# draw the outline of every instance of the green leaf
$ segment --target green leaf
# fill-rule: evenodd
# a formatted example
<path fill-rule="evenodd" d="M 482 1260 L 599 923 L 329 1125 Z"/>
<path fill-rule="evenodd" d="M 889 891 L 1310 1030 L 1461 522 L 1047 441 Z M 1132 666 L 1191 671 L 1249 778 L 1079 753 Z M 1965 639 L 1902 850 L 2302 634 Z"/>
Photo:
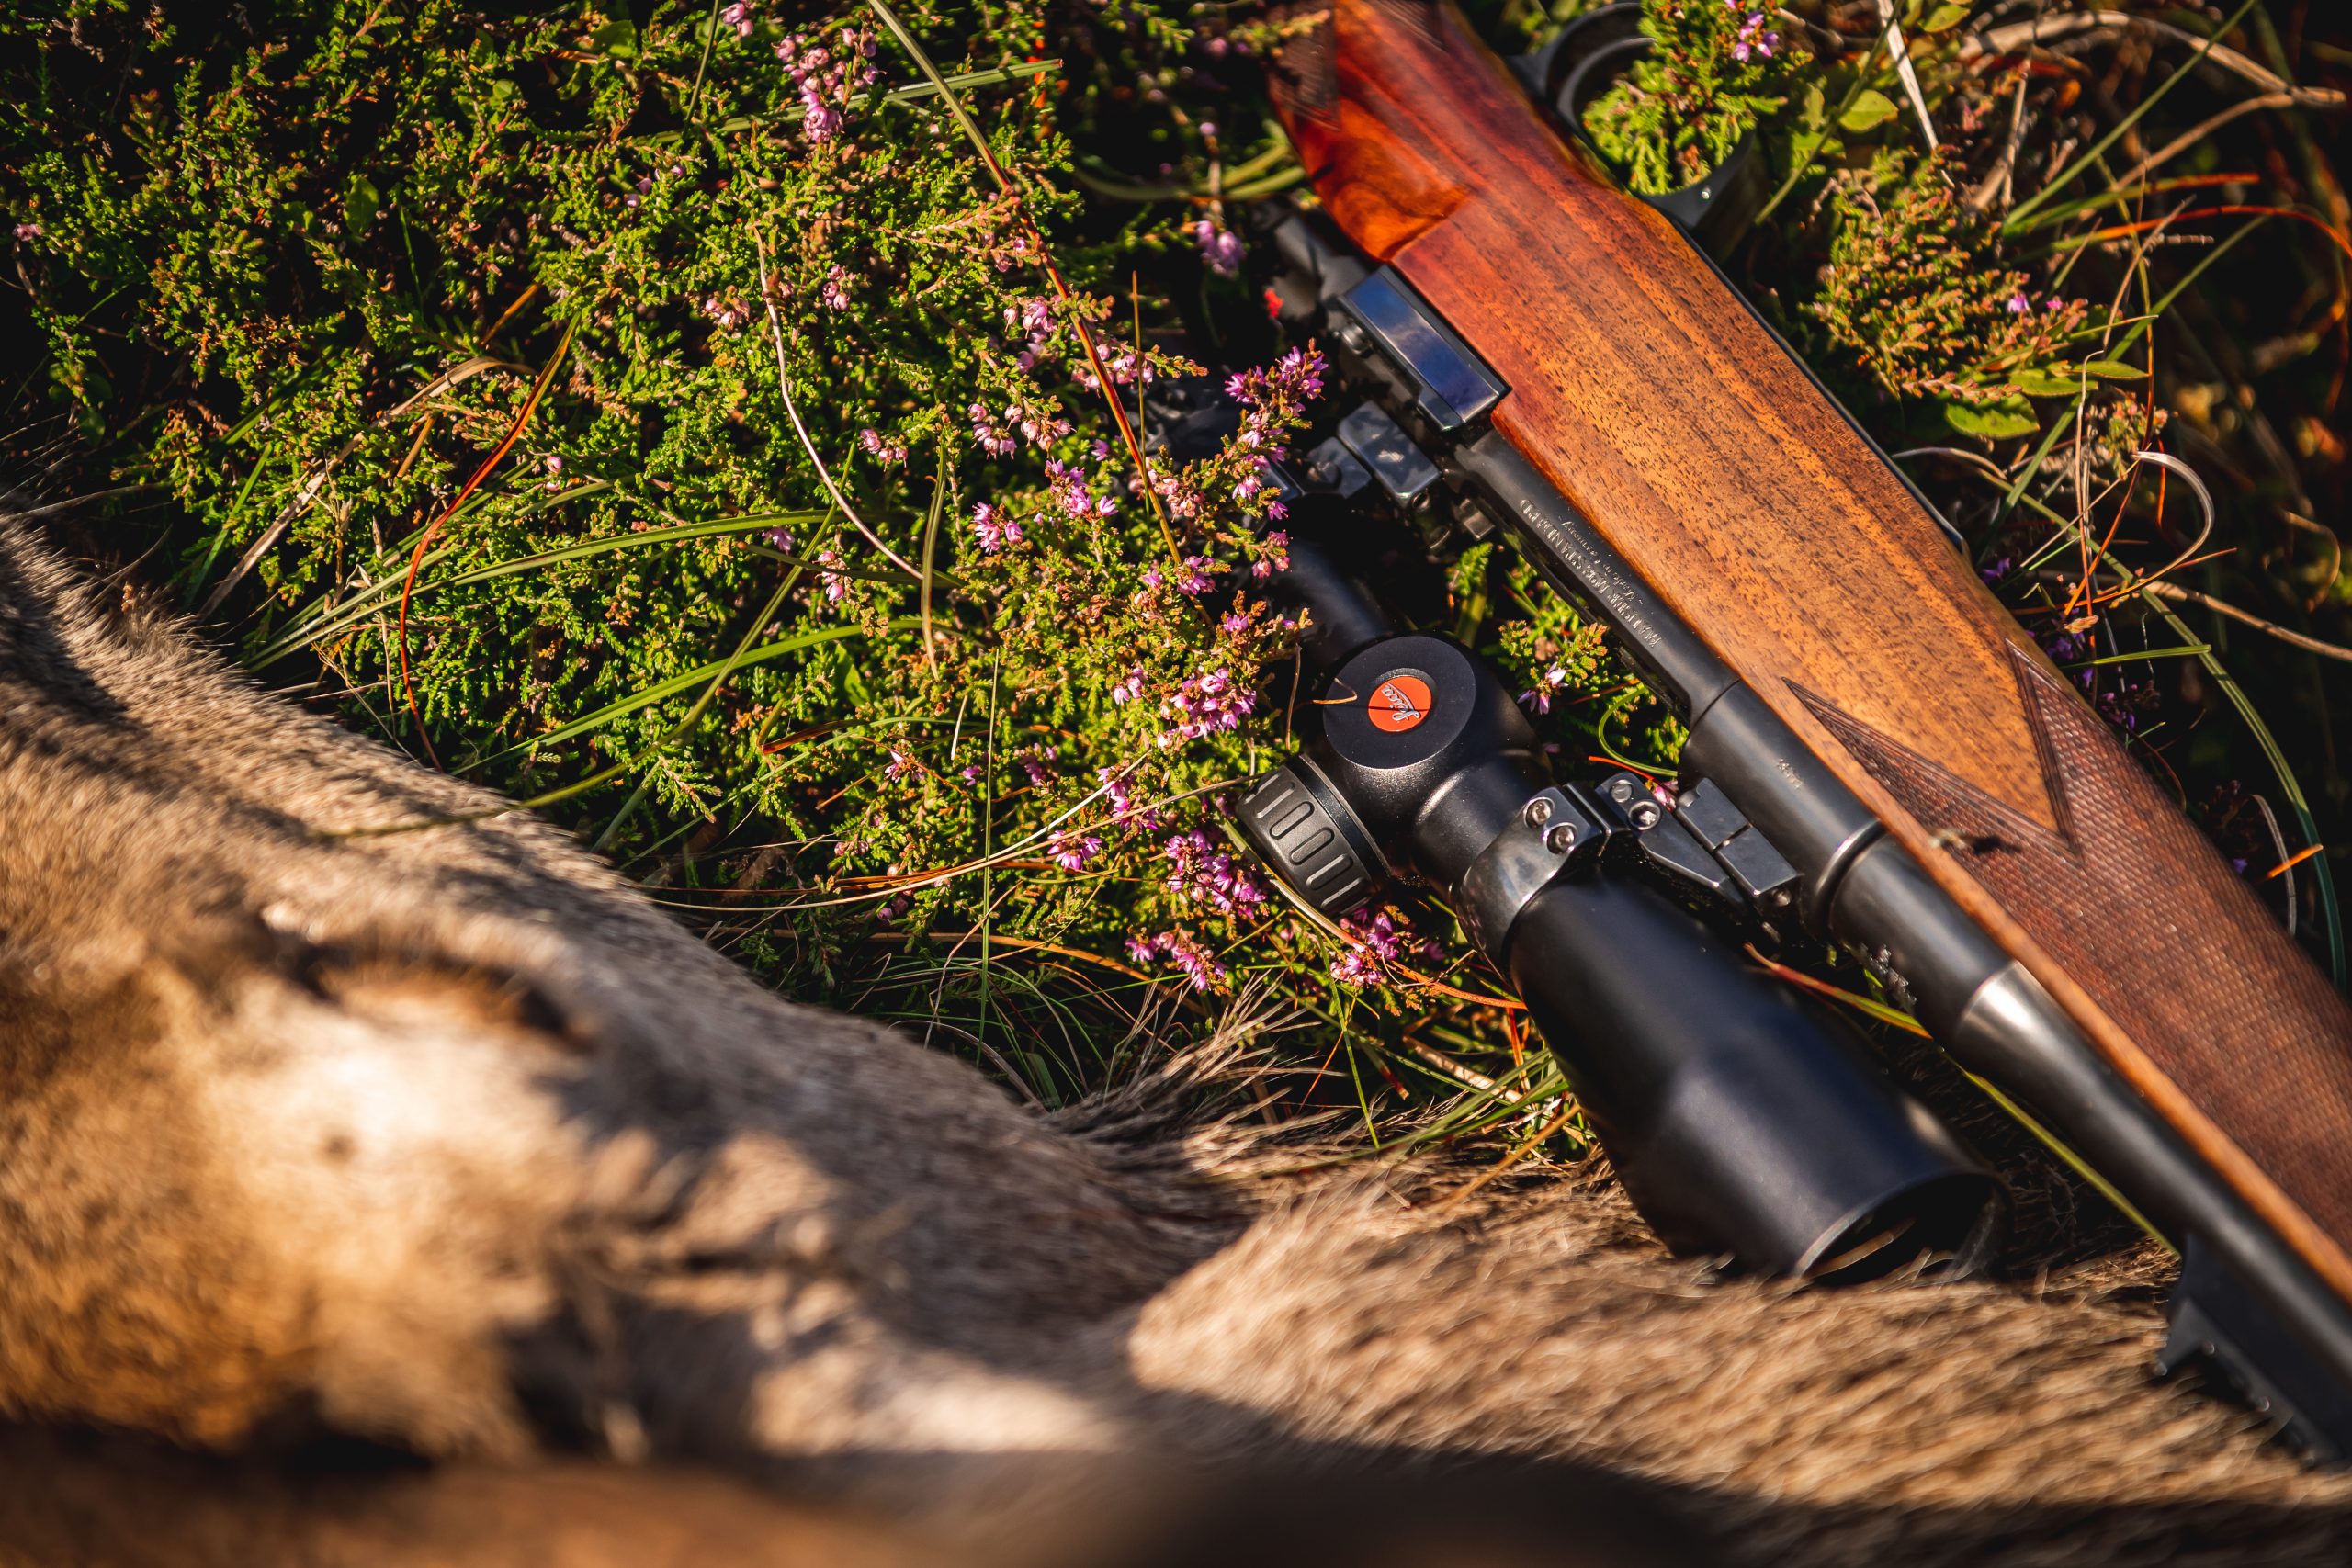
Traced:
<path fill-rule="evenodd" d="M 1961 434 L 1996 441 L 2032 434 L 2041 427 L 2024 397 L 2011 397 L 1989 405 L 1973 405 L 1949 400 L 1940 405 L 1947 423 Z"/>
<path fill-rule="evenodd" d="M 591 47 L 606 57 L 620 59 L 634 59 L 639 52 L 638 29 L 633 22 L 625 19 L 612 21 L 600 28 L 591 36 Z"/>
<path fill-rule="evenodd" d="M 1817 137 L 1826 131 L 1827 113 L 1826 93 L 1818 80 L 1808 84 L 1799 110 L 1798 122 L 1803 131 Z"/>
<path fill-rule="evenodd" d="M 1838 125 L 1849 132 L 1862 132 L 1895 117 L 1898 111 L 1894 103 L 1883 94 L 1874 89 L 1864 89 L 1839 117 Z"/>
<path fill-rule="evenodd" d="M 361 234 L 371 225 L 381 207 L 380 193 L 364 174 L 354 172 L 347 185 L 343 198 L 345 231 L 354 235 Z"/>
<path fill-rule="evenodd" d="M 2073 378 L 2049 369 L 2036 367 L 2015 371 L 2008 377 L 2026 395 L 2033 397 L 2071 397 L 2080 389 L 2079 382 Z"/>
<path fill-rule="evenodd" d="M 1935 7 L 1921 26 L 1921 32 L 1932 35 L 1950 30 L 1966 18 L 1970 8 L 1965 5 L 1951 3 L 1949 1 Z"/>
<path fill-rule="evenodd" d="M 2083 362 L 2078 368 L 2091 376 L 2107 380 L 2130 380 L 2143 378 L 2146 372 L 2142 368 L 2114 359 L 2093 359 Z"/>

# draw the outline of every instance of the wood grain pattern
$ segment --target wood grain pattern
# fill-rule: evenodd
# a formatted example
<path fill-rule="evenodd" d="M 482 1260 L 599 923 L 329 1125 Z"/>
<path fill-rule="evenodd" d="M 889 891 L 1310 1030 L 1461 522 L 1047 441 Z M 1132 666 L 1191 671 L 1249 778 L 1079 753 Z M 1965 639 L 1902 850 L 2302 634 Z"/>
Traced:
<path fill-rule="evenodd" d="M 1665 218 L 1625 195 L 1555 133 L 1450 6 L 1435 0 L 1334 0 L 1323 37 L 1295 54 L 1277 101 L 1321 197 L 1353 241 L 1402 273 L 1511 388 L 1492 421 L 1885 822 L 1958 901 L 2039 977 L 2093 1042 L 2348 1299 L 2352 1292 L 2352 1010 L 2132 761 L 1950 546 L 1917 500 Z M 2037 881 L 1995 855 L 1953 856 L 1939 831 L 1996 817 L 2044 853 Z M 2301 1098 L 2294 1128 L 2266 1127 L 2261 1104 Z M 2084 811 L 2113 814 L 2086 832 Z"/>

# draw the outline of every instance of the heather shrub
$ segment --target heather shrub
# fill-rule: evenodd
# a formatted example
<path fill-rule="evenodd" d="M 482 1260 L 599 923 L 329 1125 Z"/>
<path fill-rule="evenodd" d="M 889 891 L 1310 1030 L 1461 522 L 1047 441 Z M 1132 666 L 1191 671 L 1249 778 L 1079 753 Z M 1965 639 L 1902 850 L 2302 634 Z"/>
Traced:
<path fill-rule="evenodd" d="M 101 552 L 138 558 L 266 680 L 310 687 L 354 722 L 570 825 L 717 942 L 800 995 L 901 1019 L 1050 1103 L 1101 1080 L 1147 1015 L 1207 1019 L 1236 1004 L 1283 1022 L 1281 1097 L 1414 1111 L 1419 1137 L 1557 1119 L 1559 1085 L 1438 907 L 1404 894 L 1339 930 L 1289 907 L 1241 852 L 1226 808 L 1305 722 L 1291 619 L 1265 594 L 1286 521 L 1264 468 L 1340 395 L 1317 345 L 1280 336 L 1250 276 L 1245 207 L 1305 188 L 1263 107 L 1261 55 L 1299 21 L 1184 4 L 558 5 L 480 13 L 448 0 L 203 7 L 76 3 L 6 17 L 5 204 L 21 342 L 11 447 Z M 1753 132 L 1772 189 L 1732 273 L 1948 514 L 1992 581 L 2258 880 L 2343 817 L 2329 724 L 2338 665 L 2142 582 L 2199 532 L 2150 452 L 2184 433 L 2221 499 L 2195 592 L 2316 643 L 2340 638 L 2344 591 L 2321 519 L 2342 485 L 2330 369 L 2344 343 L 2340 192 L 2298 118 L 2258 115 L 2134 171 L 2245 83 L 2199 77 L 2087 163 L 2085 152 L 2167 82 L 2189 46 L 2112 28 L 2055 51 L 1988 44 L 1987 19 L 1954 5 L 1897 7 L 1937 147 L 1931 151 L 1871 6 L 1776 11 L 1705 0 L 1650 0 L 1651 54 L 1587 127 L 1637 189 L 1678 186 Z M 1436 625 L 1501 660 L 1565 773 L 1624 764 L 1670 777 L 1680 730 L 1583 620 L 1508 551 L 1449 541 L 1425 573 Z M 1148 394 L 1205 375 L 1239 416 L 1222 449 L 1185 463 L 1154 456 Z M 2326 959 L 2338 951 L 2324 856 L 2264 884 Z M 1557 18 L 1489 6 L 1479 20 L 1508 44 Z M 2262 15 L 2231 37 L 2266 50 Z"/>
<path fill-rule="evenodd" d="M 1727 160 L 1741 140 L 1782 107 L 1794 58 L 1771 8 L 1714 0 L 1667 0 L 1645 6 L 1640 31 L 1653 47 L 1585 111 L 1585 126 L 1600 151 L 1621 167 L 1630 189 L 1658 195 L 1697 181 Z"/>

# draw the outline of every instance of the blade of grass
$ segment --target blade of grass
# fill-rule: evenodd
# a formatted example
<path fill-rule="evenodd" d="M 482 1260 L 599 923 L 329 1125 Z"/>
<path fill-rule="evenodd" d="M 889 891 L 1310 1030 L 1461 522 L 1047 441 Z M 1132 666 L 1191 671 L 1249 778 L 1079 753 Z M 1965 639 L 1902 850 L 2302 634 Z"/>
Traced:
<path fill-rule="evenodd" d="M 2113 557 L 2096 540 L 2090 542 L 2100 565 L 2111 570 L 2177 636 L 2182 645 L 2206 643 L 2205 651 L 2196 655 L 2201 667 L 2239 716 L 2272 769 L 2280 792 L 2294 811 L 2300 830 L 2308 844 L 2320 844 L 2323 840 L 2306 797 L 2281 748 L 2245 693 L 2223 665 L 2206 639 L 2201 639 L 2154 590 L 2154 584 Z M 2330 866 L 2324 854 L 2311 862 L 2331 977 L 2339 989 L 2346 984 L 2346 962 L 2340 909 Z"/>
<path fill-rule="evenodd" d="M 722 0 L 710 0 L 710 6 L 705 18 L 704 36 L 690 95 L 681 118 L 688 126 L 693 125 L 703 87 L 707 65 L 718 33 L 718 20 Z"/>
<path fill-rule="evenodd" d="M 933 643 L 933 617 L 934 550 L 946 492 L 946 441 L 944 434 L 939 441 L 934 486 L 920 553 L 922 574 L 919 600 L 923 652 L 927 668 L 935 675 L 938 664 Z"/>
<path fill-rule="evenodd" d="M 2209 643 L 2193 643 L 2177 647 L 2162 648 L 2099 657 L 2062 666 L 2065 669 L 2087 668 L 2156 660 L 2161 658 L 2192 656 L 2212 651 Z"/>
<path fill-rule="evenodd" d="M 2301 787 L 2276 739 L 2240 685 L 2209 648 L 2196 657 L 2244 722 L 2270 765 L 2281 793 L 2294 811 L 2300 830 L 2308 844 L 2318 845 L 2323 840 Z M 2341 989 L 2346 983 L 2346 953 L 2339 905 L 2329 863 L 2323 854 L 2310 863 L 2319 904 L 2324 945 L 2334 983 Z M 2142 580 L 2132 583 L 2143 601 L 2187 643 L 2198 640 L 2192 629 Z"/>
<path fill-rule="evenodd" d="M 442 527 L 458 512 L 512 448 L 554 380 L 555 375 L 567 355 L 577 322 L 566 322 L 556 347 L 499 445 L 477 468 L 454 501 L 421 534 L 409 564 L 399 609 L 397 647 L 402 690 L 409 714 L 428 758 L 438 767 L 415 695 L 409 658 L 408 633 L 410 601 L 418 570 L 426 550 Z"/>
<path fill-rule="evenodd" d="M 991 938 L 995 903 L 992 894 L 994 863 L 993 835 L 993 769 L 1001 659 L 1001 646 L 992 658 L 989 702 L 986 715 L 984 760 L 979 797 L 983 838 L 981 908 L 978 929 L 980 939 L 980 985 L 981 1028 L 985 1031 L 990 1016 L 992 991 Z"/>
<path fill-rule="evenodd" d="M 758 514 L 585 540 L 416 584 L 413 597 L 421 599 L 439 590 L 469 586 L 571 561 L 695 539 L 769 531 L 775 527 L 820 522 L 826 514 L 811 511 Z M 385 579 L 334 608 L 325 619 L 297 623 L 254 655 L 249 666 L 257 670 L 362 621 L 391 598 L 398 580 Z M 428 555 L 425 565 L 445 558 L 446 550 Z"/>
<path fill-rule="evenodd" d="M 2249 172 L 2182 176 L 2122 186 L 2091 196 L 2063 203 L 2048 209 L 2018 229 L 2019 234 L 2028 233 L 2103 208 L 2128 205 L 2143 198 L 2185 189 L 2197 189 L 2256 183 L 2260 176 Z"/>
<path fill-rule="evenodd" d="M 311 475 L 293 498 L 254 541 L 196 612 L 199 619 L 209 616 L 232 590 L 304 512 L 309 511 L 339 465 L 368 438 L 421 401 L 488 370 L 525 371 L 528 368 L 486 355 L 476 355 L 444 370 L 400 404 L 371 420 Z"/>
<path fill-rule="evenodd" d="M 2168 310 L 2177 299 L 2201 276 L 2203 273 L 2242 240 L 2269 221 L 2267 214 L 2234 231 L 2210 248 L 2194 265 L 2168 288 L 2107 353 L 2109 357 L 2120 357 L 2131 349 Z"/>
<path fill-rule="evenodd" d="M 182 604 L 183 610 L 191 609 L 226 540 L 227 528 L 225 525 L 216 530 L 201 564 L 192 577 Z M 261 476 L 277 456 L 275 446 L 263 450 L 230 507 L 231 516 L 241 512 L 252 494 Z"/>
<path fill-rule="evenodd" d="M 808 568 L 797 563 L 786 575 L 745 630 L 727 660 L 718 669 L 684 715 L 655 749 L 657 753 L 687 735 L 737 669 L 741 666 L 755 639 L 765 630 Z M 642 778 L 592 846 L 601 852 L 612 842 L 647 791 L 650 780 Z"/>
<path fill-rule="evenodd" d="M 2097 164 L 2106 152 L 2126 134 L 2201 62 L 2222 38 L 2237 26 L 2253 8 L 2257 0 L 2243 0 L 2239 6 L 2189 57 L 2090 147 L 2047 183 L 2034 196 L 2012 209 L 2001 224 L 2002 232 L 2014 232 L 2037 210 L 2086 170 Z"/>
<path fill-rule="evenodd" d="M 831 500 L 871 547 L 913 579 L 921 574 L 893 551 L 871 529 L 840 491 L 801 419 L 790 390 L 788 368 L 783 336 L 769 275 L 764 240 L 753 233 L 763 308 L 770 329 L 778 371 L 778 391 L 800 442 Z"/>
<path fill-rule="evenodd" d="M 765 644 L 730 660 L 714 660 L 645 688 L 551 730 L 528 738 L 481 760 L 480 767 L 526 750 L 560 742 L 600 728 L 616 718 L 690 689 L 724 671 L 763 663 L 800 649 L 865 635 L 863 628 L 853 626 L 829 627 Z M 899 631 L 912 629 L 920 623 L 909 616 L 888 623 L 888 630 Z"/>
<path fill-rule="evenodd" d="M 1852 107 L 1869 83 L 1870 69 L 1884 39 L 1879 34 L 1856 68 L 1855 78 L 1837 107 L 1826 115 L 1821 131 L 1805 142 L 1792 142 L 1792 164 L 1789 175 L 1751 220 L 1753 230 L 1761 232 L 1767 220 L 1801 182 L 1822 148 L 1828 142 L 1842 118 Z"/>
<path fill-rule="evenodd" d="M 1058 71 L 1061 62 L 1057 58 L 957 73 L 944 80 L 953 88 L 982 87 L 1027 79 Z M 852 113 L 876 103 L 905 103 L 939 96 L 939 85 L 927 82 L 894 89 L 880 95 L 853 94 L 843 107 Z M 708 134 L 725 136 L 761 125 L 797 125 L 806 118 L 806 107 L 796 107 L 771 116 L 738 116 L 707 128 Z M 670 130 L 630 140 L 639 146 L 662 146 L 682 141 L 688 132 Z"/>

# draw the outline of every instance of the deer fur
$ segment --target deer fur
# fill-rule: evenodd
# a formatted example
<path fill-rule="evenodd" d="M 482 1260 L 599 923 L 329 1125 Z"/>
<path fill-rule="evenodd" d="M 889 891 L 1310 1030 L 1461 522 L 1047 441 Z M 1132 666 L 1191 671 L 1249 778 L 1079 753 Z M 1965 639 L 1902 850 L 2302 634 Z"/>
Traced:
<path fill-rule="evenodd" d="M 1317 1179 L 1264 1176 L 1215 1124 L 1165 1126 L 1138 1100 L 1035 1115 L 963 1065 L 868 1022 L 783 1001 L 752 982 L 564 838 L 500 802 L 268 696 L 170 622 L 99 592 L 22 530 L 0 531 L 0 1412 L 19 1425 L 0 1486 L 0 1535 L 66 1544 L 0 1561 L 134 1560 L 119 1519 L 101 1552 L 69 1504 L 107 1474 L 155 1498 L 155 1562 L 240 1560 L 435 1562 L 432 1530 L 533 1506 L 574 1534 L 664 1482 L 713 1491 L 701 1545 L 653 1506 L 663 1552 L 714 1563 L 735 1520 L 778 1562 L 818 1506 L 993 1553 L 1067 1500 L 1142 1495 L 1193 1464 L 1384 1465 L 1436 1477 L 1471 1455 L 1605 1469 L 1660 1489 L 1746 1558 L 1828 1563 L 2341 1562 L 2352 1540 L 2352 1483 L 2292 1462 L 2244 1412 L 2150 1379 L 2161 1326 L 2144 1292 L 2107 1283 L 1898 1283 L 1834 1292 L 1727 1279 L 1660 1252 L 1600 1170 L 1458 1195 L 1463 1174 L 1423 1163 Z M 188 1463 L 260 1465 L 320 1437 L 364 1439 L 432 1462 L 300 1494 L 174 1480 Z M 897 1561 L 862 1534 L 836 1561 Z M 43 1435 L 113 1432 L 96 1448 Z"/>

